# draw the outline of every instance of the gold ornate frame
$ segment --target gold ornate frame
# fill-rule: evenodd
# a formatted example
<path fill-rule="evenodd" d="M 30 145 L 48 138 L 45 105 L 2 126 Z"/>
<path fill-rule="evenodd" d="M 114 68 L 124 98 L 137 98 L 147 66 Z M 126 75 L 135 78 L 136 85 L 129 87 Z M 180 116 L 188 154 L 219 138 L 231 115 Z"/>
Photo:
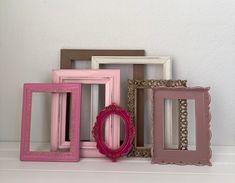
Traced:
<path fill-rule="evenodd" d="M 137 89 L 153 89 L 159 87 L 187 87 L 187 81 L 185 80 L 128 80 L 128 111 L 135 126 L 136 124 L 136 99 Z M 179 120 L 178 118 L 179 126 L 179 147 L 177 147 L 181 150 L 187 150 L 188 142 L 187 136 L 188 132 L 187 127 L 188 122 L 187 121 L 187 101 L 184 99 L 179 99 L 178 101 L 179 109 Z M 137 147 L 136 144 L 136 137 L 134 138 L 132 151 L 131 149 L 128 155 L 130 157 L 151 157 L 151 148 L 145 147 Z"/>

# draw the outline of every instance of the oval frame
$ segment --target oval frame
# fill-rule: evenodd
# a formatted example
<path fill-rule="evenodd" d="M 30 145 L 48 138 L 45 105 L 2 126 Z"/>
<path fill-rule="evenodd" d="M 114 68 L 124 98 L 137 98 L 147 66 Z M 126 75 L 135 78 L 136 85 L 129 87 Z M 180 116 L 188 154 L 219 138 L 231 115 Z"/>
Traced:
<path fill-rule="evenodd" d="M 109 158 L 114 162 L 119 158 L 123 156 L 128 154 L 132 147 L 132 142 L 134 138 L 135 134 L 135 129 L 131 119 L 127 111 L 125 110 L 113 103 L 113 104 L 110 105 L 106 107 L 100 112 L 96 118 L 96 121 L 92 131 L 92 133 L 97 143 L 97 148 L 99 152 L 105 155 Z M 124 141 L 120 147 L 116 149 L 110 149 L 105 143 L 104 139 L 102 135 L 102 128 L 105 123 L 105 119 L 112 114 L 117 115 L 121 117 L 122 118 L 124 122 L 125 132 L 125 136 Z"/>

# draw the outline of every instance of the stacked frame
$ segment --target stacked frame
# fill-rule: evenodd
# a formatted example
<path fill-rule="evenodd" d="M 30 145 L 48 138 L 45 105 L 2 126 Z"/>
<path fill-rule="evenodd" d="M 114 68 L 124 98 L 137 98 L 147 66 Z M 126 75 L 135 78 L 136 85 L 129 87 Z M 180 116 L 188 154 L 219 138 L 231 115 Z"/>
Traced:
<path fill-rule="evenodd" d="M 52 76 L 54 83 L 69 83 L 92 84 L 105 84 L 105 105 L 107 106 L 113 103 L 119 104 L 120 96 L 120 70 L 107 70 L 109 69 L 101 70 L 88 70 L 84 69 L 82 70 L 54 70 Z M 66 121 L 66 114 L 67 94 L 54 94 L 52 100 L 52 112 L 51 135 L 51 149 L 56 151 L 58 149 L 66 149 L 70 146 L 70 142 L 65 137 L 66 129 L 65 131 Z M 119 126 L 115 118 L 107 119 L 105 129 L 105 140 L 109 147 L 114 148 L 118 148 L 120 140 L 119 137 Z M 87 142 L 81 142 L 81 157 L 103 157 L 103 155 L 98 152 L 95 141 L 89 141 Z M 90 117 L 91 120 L 89 122 L 91 127 L 90 131 L 92 130 L 93 124 L 96 120 L 97 113 L 95 114 L 96 111 L 91 110 Z M 98 104 L 91 100 L 92 106 L 98 106 Z M 92 107 L 93 109 L 97 109 L 97 107 Z"/>
<path fill-rule="evenodd" d="M 114 64 L 121 65 L 133 64 L 133 66 L 140 65 L 154 65 L 161 66 L 162 68 L 162 77 L 159 79 L 163 79 L 168 80 L 172 78 L 172 62 L 170 57 L 168 56 L 137 56 L 139 57 L 133 56 L 127 56 L 129 57 L 123 56 L 93 56 L 92 59 L 92 69 L 99 69 L 100 65 Z M 140 90 L 136 92 L 138 102 L 141 104 L 137 106 L 138 113 L 136 114 L 137 116 L 137 120 L 136 122 L 139 128 L 137 132 L 137 138 L 138 144 L 144 145 L 143 139 L 144 135 L 144 129 L 142 121 L 144 120 L 144 91 Z M 167 126 L 167 138 L 166 140 L 170 147 L 171 146 L 173 145 L 172 140 L 173 142 L 172 135 L 172 128 L 171 124 L 170 119 L 167 119 L 168 123 L 166 124 Z M 92 95 L 94 99 L 98 94 L 98 88 L 93 86 L 92 91 Z M 171 102 L 168 102 L 166 105 L 171 106 Z M 154 77 L 150 79 L 158 79 Z"/>
<path fill-rule="evenodd" d="M 60 58 L 60 69 L 74 69 L 72 64 L 76 61 L 84 61 L 91 62 L 92 56 L 145 56 L 145 50 L 127 50 L 129 49 L 124 50 L 104 49 L 61 49 Z M 141 64 L 137 64 L 133 65 L 133 79 L 144 79 L 144 66 Z M 69 126 L 70 116 L 68 115 L 66 117 L 66 140 L 69 140 Z M 68 114 L 70 112 L 70 94 L 68 94 L 67 97 L 67 107 L 66 109 Z M 140 120 L 143 116 L 143 106 L 138 106 L 139 113 L 138 113 Z M 136 94 L 138 95 L 137 98 L 140 102 L 142 99 L 144 94 L 140 91 L 140 92 Z M 90 139 L 94 140 L 92 134 L 90 134 Z"/>
<path fill-rule="evenodd" d="M 133 122 L 136 127 L 136 131 L 138 131 L 138 124 L 135 122 L 137 121 L 136 116 L 136 97 L 137 89 L 153 89 L 161 87 L 187 87 L 187 81 L 185 80 L 128 80 L 128 110 L 132 119 Z M 187 150 L 188 141 L 187 138 L 187 103 L 183 98 L 179 103 L 179 149 L 182 150 Z M 133 142 L 133 147 L 132 149 L 128 155 L 130 157 L 151 157 L 151 148 L 147 147 L 137 147 L 136 138 L 135 138 Z M 171 108 L 172 110 L 172 105 L 168 105 L 167 108 L 168 116 L 172 118 L 172 114 L 170 112 Z"/>
<path fill-rule="evenodd" d="M 70 162 L 74 162 L 79 161 L 80 157 L 80 152 L 79 148 L 80 144 L 80 110 L 81 88 L 81 84 L 52 84 L 32 83 L 24 84 L 23 104 L 22 113 L 21 139 L 20 152 L 20 161 L 53 161 Z M 52 93 L 52 101 L 54 96 L 64 93 L 71 93 L 72 97 L 71 124 L 72 128 L 71 129 L 71 142 L 69 151 L 65 152 L 57 150 L 51 150 L 50 152 L 42 151 L 37 150 L 35 151 L 30 150 L 30 135 L 31 121 L 32 101 L 33 93 L 37 92 L 44 93 Z"/>
<path fill-rule="evenodd" d="M 211 135 L 210 126 L 211 117 L 210 110 L 210 102 L 209 87 L 205 88 L 199 87 L 189 88 L 185 88 L 179 87 L 173 88 L 161 87 L 154 90 L 154 96 L 153 100 L 154 106 L 153 117 L 154 121 L 153 126 L 153 138 L 152 159 L 152 163 L 163 164 L 193 165 L 212 165 L 210 160 L 212 155 L 212 152 L 210 146 Z M 196 149 L 192 150 L 182 151 L 178 149 L 165 149 L 164 144 L 164 111 L 164 99 L 175 99 L 194 100 L 195 102 L 196 141 Z"/>

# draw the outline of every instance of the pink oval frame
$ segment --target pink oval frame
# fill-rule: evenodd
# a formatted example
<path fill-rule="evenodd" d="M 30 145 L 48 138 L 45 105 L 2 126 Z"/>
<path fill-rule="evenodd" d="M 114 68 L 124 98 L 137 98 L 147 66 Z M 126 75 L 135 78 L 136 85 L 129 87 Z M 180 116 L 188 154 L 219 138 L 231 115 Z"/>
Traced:
<path fill-rule="evenodd" d="M 114 162 L 119 158 L 127 154 L 131 150 L 132 146 L 132 142 L 134 138 L 135 133 L 135 129 L 131 119 L 127 111 L 125 110 L 113 103 L 107 107 L 106 107 L 100 112 L 96 118 L 96 121 L 92 131 L 92 133 L 97 143 L 97 148 L 99 152 L 105 155 L 109 158 Z M 123 144 L 118 148 L 116 149 L 110 149 L 105 143 L 104 139 L 102 135 L 102 128 L 104 124 L 107 117 L 111 115 L 112 114 L 114 114 L 119 116 L 123 119 L 125 128 L 125 136 Z"/>

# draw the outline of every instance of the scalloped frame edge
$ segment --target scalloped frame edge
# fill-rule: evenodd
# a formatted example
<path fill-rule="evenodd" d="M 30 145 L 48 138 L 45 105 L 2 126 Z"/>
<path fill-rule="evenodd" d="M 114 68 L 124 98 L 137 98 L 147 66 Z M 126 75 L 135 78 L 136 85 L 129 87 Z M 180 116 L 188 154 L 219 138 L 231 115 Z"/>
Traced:
<path fill-rule="evenodd" d="M 153 116 L 154 120 L 153 131 L 153 136 L 152 159 L 152 163 L 163 164 L 191 165 L 212 165 L 210 160 L 212 155 L 212 152 L 210 146 L 211 133 L 210 128 L 210 123 L 211 117 L 209 109 L 210 99 L 209 91 L 209 87 L 205 88 L 201 87 L 187 88 L 165 88 L 158 88 L 154 90 L 154 105 Z M 164 109 L 164 99 L 191 99 L 195 100 L 196 130 L 196 151 L 164 150 L 164 133 L 163 129 L 164 125 L 164 115 L 163 117 Z"/>

